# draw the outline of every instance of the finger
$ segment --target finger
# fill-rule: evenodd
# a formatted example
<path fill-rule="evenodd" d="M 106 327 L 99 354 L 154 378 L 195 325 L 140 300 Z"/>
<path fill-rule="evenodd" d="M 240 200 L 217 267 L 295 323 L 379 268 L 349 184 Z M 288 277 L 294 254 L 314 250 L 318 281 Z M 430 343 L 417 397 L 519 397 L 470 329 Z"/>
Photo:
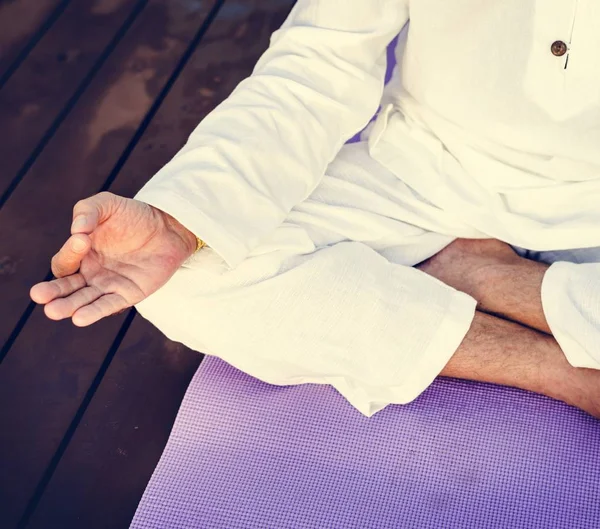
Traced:
<path fill-rule="evenodd" d="M 82 275 L 78 273 L 62 278 L 36 284 L 30 289 L 30 296 L 33 301 L 39 304 L 45 304 L 57 298 L 65 297 L 86 286 L 86 282 Z"/>
<path fill-rule="evenodd" d="M 82 327 L 90 325 L 105 317 L 109 316 L 129 307 L 130 305 L 120 294 L 105 294 L 92 303 L 78 309 L 72 316 L 73 324 L 79 327 Z"/>
<path fill-rule="evenodd" d="M 73 274 L 79 269 L 82 260 L 89 251 L 91 247 L 91 240 L 89 236 L 84 234 L 78 234 L 70 237 L 59 251 L 58 253 L 54 255 L 51 261 L 51 269 L 54 276 L 59 278 Z"/>
<path fill-rule="evenodd" d="M 71 227 L 71 234 L 82 233 L 89 234 L 101 223 L 112 215 L 112 214 L 119 206 L 124 198 L 109 192 L 102 192 L 88 198 L 78 201 L 73 208 L 73 221 Z"/>
<path fill-rule="evenodd" d="M 89 304 L 100 298 L 104 294 L 97 288 L 92 286 L 83 288 L 64 298 L 59 298 L 52 301 L 45 305 L 44 312 L 48 318 L 55 320 L 59 320 L 70 317 L 80 308 Z"/>

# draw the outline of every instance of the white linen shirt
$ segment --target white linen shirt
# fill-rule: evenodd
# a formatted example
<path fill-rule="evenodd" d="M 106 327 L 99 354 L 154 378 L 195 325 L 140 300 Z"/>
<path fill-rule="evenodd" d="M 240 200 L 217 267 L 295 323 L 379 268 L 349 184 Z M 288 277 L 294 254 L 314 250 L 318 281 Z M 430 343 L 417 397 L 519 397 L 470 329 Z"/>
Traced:
<path fill-rule="evenodd" d="M 233 268 L 281 224 L 292 208 L 309 196 L 344 143 L 367 124 L 381 103 L 383 108 L 374 124 L 366 130 L 371 156 L 391 170 L 432 205 L 444 209 L 472 228 L 472 237 L 494 237 L 527 249 L 544 250 L 600 246 L 600 1 L 589 0 L 298 0 L 282 27 L 273 34 L 269 48 L 258 61 L 251 76 L 240 83 L 231 95 L 201 122 L 179 153 L 134 196 L 169 213 L 202 238 Z M 397 67 L 384 92 L 386 47 L 410 19 L 409 28 L 396 47 Z M 565 43 L 567 52 L 559 57 L 550 49 L 556 40 Z"/>

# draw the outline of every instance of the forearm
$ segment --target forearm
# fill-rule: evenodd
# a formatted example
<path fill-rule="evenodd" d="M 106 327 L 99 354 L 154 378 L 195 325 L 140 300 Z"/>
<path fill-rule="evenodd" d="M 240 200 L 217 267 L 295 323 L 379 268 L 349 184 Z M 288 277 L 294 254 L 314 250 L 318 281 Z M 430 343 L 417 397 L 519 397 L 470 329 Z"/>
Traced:
<path fill-rule="evenodd" d="M 232 267 L 236 266 L 267 236 L 279 226 L 293 207 L 309 196 L 321 180 L 326 169 L 345 141 L 366 124 L 377 109 L 383 88 L 385 69 L 385 48 L 407 20 L 406 0 L 355 0 L 333 1 L 299 0 L 281 28 L 273 34 L 271 45 L 258 62 L 251 76 L 238 85 L 232 94 L 205 118 L 191 135 L 186 145 L 135 197 L 170 213 L 191 231 L 199 235 Z M 346 15 L 340 16 L 342 6 Z"/>

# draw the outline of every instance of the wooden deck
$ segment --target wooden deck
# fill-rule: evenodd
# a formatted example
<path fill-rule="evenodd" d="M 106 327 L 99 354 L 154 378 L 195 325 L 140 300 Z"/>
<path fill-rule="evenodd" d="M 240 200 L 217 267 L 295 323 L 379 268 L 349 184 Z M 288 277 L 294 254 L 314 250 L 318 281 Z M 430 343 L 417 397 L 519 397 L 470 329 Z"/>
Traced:
<path fill-rule="evenodd" d="M 86 328 L 77 328 L 68 320 L 52 322 L 29 297 L 30 286 L 51 276 L 50 259 L 68 237 L 74 202 L 103 190 L 130 197 L 178 151 L 196 124 L 246 77 L 293 4 L 293 0 L 0 0 L 0 291 L 0 528 L 126 528 L 164 447 L 184 392 L 202 356 L 168 339 L 132 309 Z"/>

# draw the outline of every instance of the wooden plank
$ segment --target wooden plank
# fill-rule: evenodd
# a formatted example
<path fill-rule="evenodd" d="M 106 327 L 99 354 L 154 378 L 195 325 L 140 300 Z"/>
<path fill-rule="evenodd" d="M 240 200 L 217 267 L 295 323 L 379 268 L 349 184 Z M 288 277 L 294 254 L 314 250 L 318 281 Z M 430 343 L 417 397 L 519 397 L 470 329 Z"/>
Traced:
<path fill-rule="evenodd" d="M 12 131 L 0 143 L 0 158 L 3 162 L 0 174 L 0 207 L 6 199 L 6 192 L 13 180 L 19 176 L 21 169 L 25 170 L 38 145 L 43 148 L 44 137 L 51 137 L 52 124 L 69 110 L 65 108 L 70 100 L 77 97 L 79 86 L 89 80 L 96 62 L 103 60 L 113 47 L 107 48 L 113 39 L 117 40 L 122 35 L 121 26 L 130 24 L 147 0 L 101 0 L 93 2 L 86 0 L 73 0 L 61 17 L 45 35 L 0 92 L 0 129 Z"/>
<path fill-rule="evenodd" d="M 205 19 L 215 0 L 151 0 L 120 43 L 10 198 L 0 211 L 0 288 L 2 292 L 0 307 L 0 346 L 5 343 L 22 315 L 30 304 L 29 291 L 31 286 L 45 277 L 49 269 L 50 259 L 68 236 L 74 202 L 98 191 L 104 182 L 168 79 L 180 58 Z"/>
<path fill-rule="evenodd" d="M 115 529 L 128 527 L 139 501 L 166 444 L 170 430 L 187 387 L 200 362 L 201 355 L 167 339 L 148 322 L 138 316 L 133 323 L 113 362 L 75 435 L 73 448 L 66 453 L 28 528 L 95 529 Z"/>
<path fill-rule="evenodd" d="M 68 237 L 72 207 L 78 199 L 94 194 L 100 187 L 163 87 L 215 4 L 213 0 L 151 0 L 34 166 L 30 175 L 17 189 L 0 213 L 0 323 L 4 339 L 29 303 L 29 287 L 46 276 L 51 257 Z M 54 322 L 46 318 L 41 306 L 37 306 L 0 367 L 0 424 L 3 430 L 0 436 L 0 495 L 0 527 L 11 528 L 17 523 L 101 365 L 125 315 L 113 317 L 88 328 L 75 328 L 69 320 Z"/>
<path fill-rule="evenodd" d="M 36 309 L 12 351 L 0 368 L 0 469 L 0 527 L 8 529 L 16 527 L 56 451 L 70 423 L 87 392 L 125 318 L 124 314 L 100 322 L 98 328 L 94 331 L 73 328 L 69 321 L 51 322 L 46 318 L 41 309 Z M 78 350 L 78 355 L 70 357 L 68 349 Z M 105 335 L 98 338 L 99 332 Z M 36 332 L 27 332 L 29 328 Z"/>
<path fill-rule="evenodd" d="M 137 316 L 100 385 L 53 476 L 28 528 L 60 527 L 66 529 L 83 527 L 94 529 L 127 527 L 164 446 L 185 386 L 195 369 L 198 354 L 168 340 L 145 320 Z M 282 23 L 293 2 L 289 0 L 246 0 L 242 11 L 240 3 L 226 4 L 181 75 L 127 163 L 117 177 L 110 191 L 130 196 L 175 153 L 195 126 L 209 111 L 226 97 L 241 80 L 249 75 L 255 62 L 267 46 L 270 34 Z M 174 362 L 169 374 L 163 362 Z"/>
<path fill-rule="evenodd" d="M 18 0 L 0 2 L 0 80 L 6 79 L 20 58 L 27 54 L 28 50 L 37 43 L 37 39 L 45 32 L 60 15 L 66 4 L 63 0 Z"/>

